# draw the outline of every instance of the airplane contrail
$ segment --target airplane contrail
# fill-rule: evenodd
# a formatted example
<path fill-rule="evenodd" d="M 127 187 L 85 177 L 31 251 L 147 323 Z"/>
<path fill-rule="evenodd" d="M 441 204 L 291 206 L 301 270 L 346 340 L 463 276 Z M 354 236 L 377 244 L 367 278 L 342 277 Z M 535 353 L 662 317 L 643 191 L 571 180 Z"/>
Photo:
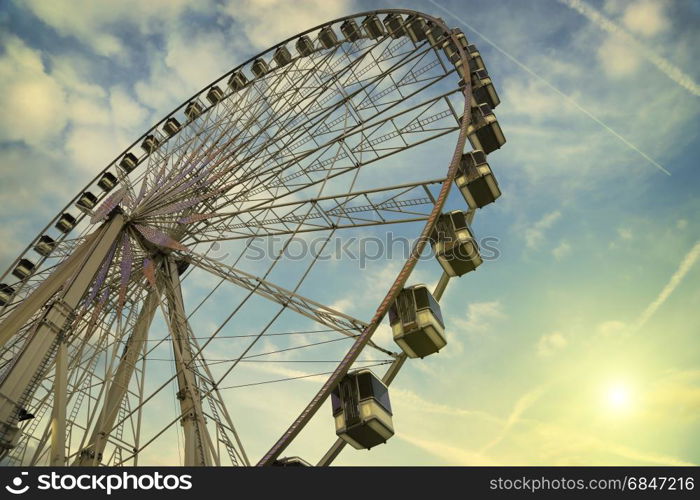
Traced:
<path fill-rule="evenodd" d="M 688 75 L 679 68 L 657 53 L 643 44 L 623 28 L 594 8 L 582 0 L 557 0 L 562 4 L 574 10 L 587 18 L 597 26 L 607 32 L 618 36 L 624 39 L 638 49 L 638 54 L 649 61 L 665 74 L 670 79 L 696 96 L 700 96 L 700 86 Z"/>
<path fill-rule="evenodd" d="M 635 323 L 632 330 L 637 331 L 653 316 L 660 306 L 664 303 L 677 287 L 692 268 L 700 256 L 700 240 L 695 243 L 691 250 L 686 254 L 677 269 L 668 282 L 653 302 L 644 310 Z"/>

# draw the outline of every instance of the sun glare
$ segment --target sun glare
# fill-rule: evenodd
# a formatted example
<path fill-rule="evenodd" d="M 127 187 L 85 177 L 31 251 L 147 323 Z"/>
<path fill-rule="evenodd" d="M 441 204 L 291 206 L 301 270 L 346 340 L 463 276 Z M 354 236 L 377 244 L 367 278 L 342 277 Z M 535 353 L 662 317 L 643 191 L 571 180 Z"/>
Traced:
<path fill-rule="evenodd" d="M 617 382 L 610 385 L 606 388 L 605 396 L 606 408 L 616 413 L 620 413 L 628 411 L 631 406 L 632 400 L 630 388 L 625 384 Z"/>

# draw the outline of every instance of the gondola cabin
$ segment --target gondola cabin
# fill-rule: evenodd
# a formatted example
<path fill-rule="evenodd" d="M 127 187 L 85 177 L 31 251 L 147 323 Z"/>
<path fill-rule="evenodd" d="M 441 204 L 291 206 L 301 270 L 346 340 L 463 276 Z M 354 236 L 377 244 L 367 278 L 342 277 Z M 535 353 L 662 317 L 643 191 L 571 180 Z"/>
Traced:
<path fill-rule="evenodd" d="M 440 215 L 438 220 L 431 236 L 431 244 L 440 265 L 447 274 L 452 277 L 458 277 L 475 270 L 482 262 L 477 243 L 467 223 L 465 213 L 460 211 L 454 211 Z"/>
<path fill-rule="evenodd" d="M 180 130 L 181 126 L 180 122 L 174 117 L 168 118 L 163 126 L 163 130 L 169 137 L 173 137 Z"/>
<path fill-rule="evenodd" d="M 313 43 L 307 35 L 302 35 L 297 41 L 295 45 L 296 49 L 300 56 L 304 57 L 308 56 L 314 52 L 314 48 Z"/>
<path fill-rule="evenodd" d="M 331 26 L 326 26 L 320 30 L 318 37 L 320 43 L 325 49 L 329 49 L 336 46 L 338 43 L 338 39 L 336 34 Z"/>
<path fill-rule="evenodd" d="M 202 114 L 203 108 L 200 102 L 196 101 L 190 101 L 186 106 L 184 112 L 189 121 L 192 121 Z"/>
<path fill-rule="evenodd" d="M 385 28 L 380 19 L 374 14 L 370 14 L 362 21 L 362 25 L 369 37 L 373 39 L 377 39 L 385 35 Z"/>
<path fill-rule="evenodd" d="M 482 150 L 485 154 L 489 154 L 503 146 L 506 141 L 505 137 L 497 120 L 495 115 L 488 104 L 483 103 L 476 106 L 472 107 L 472 120 L 467 130 L 467 136 L 474 150 Z"/>
<path fill-rule="evenodd" d="M 245 87 L 248 81 L 246 76 L 241 71 L 237 71 L 232 74 L 227 83 L 231 90 L 235 92 Z"/>
<path fill-rule="evenodd" d="M 17 266 L 13 269 L 12 274 L 19 279 L 23 280 L 29 277 L 35 268 L 35 264 L 29 260 L 24 258 L 18 262 Z"/>
<path fill-rule="evenodd" d="M 471 74 L 472 92 L 476 103 L 487 103 L 491 108 L 495 108 L 500 103 L 500 99 L 496 91 L 491 78 L 485 70 L 477 70 Z"/>
<path fill-rule="evenodd" d="M 369 449 L 388 440 L 394 433 L 391 408 L 387 386 L 368 369 L 361 369 L 356 371 L 348 373 L 331 393 L 332 408 L 337 435 L 356 449 Z"/>
<path fill-rule="evenodd" d="M 96 206 L 97 202 L 97 197 L 90 192 L 86 191 L 81 195 L 76 203 L 77 207 L 82 210 L 90 210 Z"/>
<path fill-rule="evenodd" d="M 407 34 L 403 25 L 403 19 L 401 15 L 394 13 L 390 13 L 384 18 L 383 23 L 387 28 L 389 35 L 393 38 L 397 39 Z"/>
<path fill-rule="evenodd" d="M 341 32 L 345 37 L 349 41 L 353 42 L 358 40 L 362 37 L 362 33 L 359 27 L 354 19 L 348 19 L 342 23 L 340 27 Z"/>
<path fill-rule="evenodd" d="M 406 30 L 410 39 L 415 43 L 418 43 L 426 38 L 426 24 L 424 20 L 420 17 L 415 15 L 411 15 L 408 19 L 406 25 Z"/>
<path fill-rule="evenodd" d="M 4 306 L 9 302 L 15 291 L 13 287 L 4 283 L 0 283 L 0 306 Z"/>
<path fill-rule="evenodd" d="M 118 182 L 117 178 L 111 173 L 105 172 L 101 178 L 98 182 L 98 185 L 103 191 L 108 192 L 114 188 Z"/>
<path fill-rule="evenodd" d="M 63 213 L 55 225 L 56 228 L 64 234 L 69 232 L 75 227 L 76 223 L 76 219 L 69 213 Z"/>
<path fill-rule="evenodd" d="M 148 134 L 144 139 L 141 144 L 141 148 L 145 153 L 149 154 L 155 150 L 158 146 L 160 142 L 159 138 L 152 134 Z"/>
<path fill-rule="evenodd" d="M 276 50 L 273 56 L 273 60 L 274 60 L 278 67 L 282 67 L 290 63 L 292 59 L 291 53 L 286 46 L 279 46 Z"/>
<path fill-rule="evenodd" d="M 252 67 L 252 71 L 254 75 L 258 78 L 262 77 L 269 72 L 269 66 L 267 62 L 262 58 L 258 58 L 253 62 Z"/>
<path fill-rule="evenodd" d="M 485 155 L 483 151 L 478 150 L 467 153 L 462 156 L 455 181 L 466 202 L 470 209 L 482 208 L 487 205 L 493 202 L 501 196 L 501 192 L 496 179 L 492 172 Z"/>
<path fill-rule="evenodd" d="M 133 153 L 129 152 L 122 158 L 118 165 L 121 170 L 126 174 L 128 174 L 135 169 L 138 163 L 138 159 L 136 157 Z"/>
<path fill-rule="evenodd" d="M 280 467 L 308 467 L 312 466 L 308 462 L 297 456 L 291 457 L 285 457 L 277 459 L 272 463 L 273 466 Z"/>
<path fill-rule="evenodd" d="M 55 247 L 56 243 L 54 239 L 47 235 L 42 235 L 37 241 L 33 247 L 36 252 L 40 255 L 45 257 L 49 255 Z"/>
<path fill-rule="evenodd" d="M 14 448 L 17 446 L 22 435 L 21 429 L 16 425 L 8 424 L 4 425 L 3 435 L 0 441 L 0 450 L 9 450 Z"/>
<path fill-rule="evenodd" d="M 470 71 L 474 72 L 480 70 L 486 70 L 485 65 L 480 53 L 475 44 L 471 44 L 467 47 L 467 51 L 469 55 L 469 59 Z"/>
<path fill-rule="evenodd" d="M 215 85 L 211 87 L 208 91 L 206 95 L 207 100 L 213 105 L 221 101 L 224 97 L 223 90 L 222 92 L 221 88 Z"/>
<path fill-rule="evenodd" d="M 444 323 L 439 305 L 425 285 L 414 285 L 401 291 L 389 310 L 389 320 L 393 335 L 395 341 L 409 358 L 422 358 L 437 352 L 445 346 L 447 342 L 444 332 Z"/>
<path fill-rule="evenodd" d="M 438 47 L 442 46 L 443 41 L 446 34 L 445 30 L 438 26 L 430 22 L 429 21 L 426 33 L 426 37 L 429 43 L 434 47 Z"/>

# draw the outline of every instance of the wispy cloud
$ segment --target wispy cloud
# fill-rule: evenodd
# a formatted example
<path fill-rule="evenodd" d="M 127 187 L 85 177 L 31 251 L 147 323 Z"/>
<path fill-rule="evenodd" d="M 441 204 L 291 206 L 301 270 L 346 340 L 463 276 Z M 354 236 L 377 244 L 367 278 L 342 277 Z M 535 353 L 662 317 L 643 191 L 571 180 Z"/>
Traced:
<path fill-rule="evenodd" d="M 648 60 L 673 81 L 690 92 L 692 95 L 700 96 L 700 87 L 689 75 L 660 55 L 650 47 L 642 43 L 622 27 L 582 0 L 558 0 L 558 1 L 586 17 L 593 23 L 605 31 L 620 37 L 632 45 L 637 49 L 637 53 Z"/>
<path fill-rule="evenodd" d="M 536 249 L 544 242 L 545 236 L 545 232 L 553 226 L 561 217 L 561 212 L 557 210 L 547 213 L 530 227 L 525 230 L 524 236 L 527 248 L 532 249 Z"/>

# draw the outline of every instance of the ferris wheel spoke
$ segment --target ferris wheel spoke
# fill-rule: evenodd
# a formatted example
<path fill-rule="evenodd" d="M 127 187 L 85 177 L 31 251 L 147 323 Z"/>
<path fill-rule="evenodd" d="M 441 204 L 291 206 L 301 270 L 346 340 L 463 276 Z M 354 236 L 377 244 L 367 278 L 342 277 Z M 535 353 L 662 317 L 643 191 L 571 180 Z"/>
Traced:
<path fill-rule="evenodd" d="M 362 330 L 366 326 L 365 322 L 335 310 L 320 303 L 253 275 L 226 265 L 218 261 L 195 254 L 189 255 L 192 264 L 208 272 L 225 279 L 242 288 L 253 292 L 303 315 L 323 325 L 334 329 L 342 333 L 351 335 Z"/>
<path fill-rule="evenodd" d="M 222 202 L 215 207 L 219 209 L 228 204 L 233 204 L 240 200 L 244 200 L 274 188 L 284 189 L 283 194 L 275 196 L 271 199 L 278 199 L 314 184 L 319 181 L 294 186 L 293 182 L 303 176 L 322 173 L 332 169 L 339 169 L 338 175 L 431 140 L 459 129 L 459 123 L 455 119 L 447 98 L 459 91 L 454 90 L 436 97 L 424 103 L 421 103 L 347 133 L 324 145 L 326 151 L 340 141 L 344 144 L 355 142 L 357 145 L 351 148 L 353 155 L 361 157 L 366 154 L 371 155 L 358 165 L 349 161 L 350 155 L 339 149 L 335 155 L 323 160 L 318 150 L 304 152 L 302 155 L 286 162 L 287 167 L 299 165 L 297 171 L 280 178 L 278 176 L 284 169 L 262 178 L 266 172 L 257 173 L 247 184 L 259 186 L 248 191 L 243 190 L 230 197 L 224 197 Z M 388 148 L 378 149 L 378 146 L 400 137 L 402 144 Z M 302 166 L 299 161 L 310 157 L 317 156 L 306 166 Z M 397 120 L 403 120 L 403 126 L 397 126 Z M 338 166 L 339 160 L 346 160 L 344 165 Z"/>
<path fill-rule="evenodd" d="M 355 90 L 355 91 L 337 103 L 332 103 L 329 111 L 325 112 L 325 116 L 321 114 L 325 111 L 320 109 L 318 116 L 309 117 L 306 123 L 313 122 L 317 124 L 319 123 L 323 123 L 328 114 L 336 110 L 342 106 L 347 106 L 348 101 L 355 95 L 359 94 L 361 90 Z M 387 75 L 384 73 L 374 77 L 373 81 L 380 81 Z M 295 129 L 308 133 L 302 123 L 301 125 Z M 281 134 L 281 137 L 276 137 L 276 142 L 280 144 L 280 140 L 284 139 L 285 134 Z M 388 109 L 396 105 L 399 103 L 393 103 L 388 105 Z M 403 63 L 397 63 L 396 67 L 399 66 Z M 242 179 L 238 179 L 238 183 L 242 181 Z M 255 179 L 256 181 L 259 177 L 257 175 Z M 280 147 L 278 151 L 283 150 Z M 289 161 L 284 163 L 288 165 Z M 242 162 L 246 162 L 245 158 Z"/>
<path fill-rule="evenodd" d="M 444 179 L 427 181 L 320 197 L 300 201 L 272 204 L 260 203 L 260 208 L 249 208 L 234 212 L 220 212 L 205 216 L 192 215 L 179 222 L 185 223 L 196 220 L 208 220 L 209 224 L 207 228 L 199 232 L 194 240 L 200 243 L 287 234 L 296 231 L 300 233 L 333 229 L 346 229 L 376 225 L 395 224 L 425 220 L 431 212 L 434 201 L 428 186 L 442 183 Z M 303 222 L 303 226 L 295 229 L 288 228 L 288 224 Z M 301 215 L 309 212 L 308 208 L 312 212 L 307 216 Z"/>

